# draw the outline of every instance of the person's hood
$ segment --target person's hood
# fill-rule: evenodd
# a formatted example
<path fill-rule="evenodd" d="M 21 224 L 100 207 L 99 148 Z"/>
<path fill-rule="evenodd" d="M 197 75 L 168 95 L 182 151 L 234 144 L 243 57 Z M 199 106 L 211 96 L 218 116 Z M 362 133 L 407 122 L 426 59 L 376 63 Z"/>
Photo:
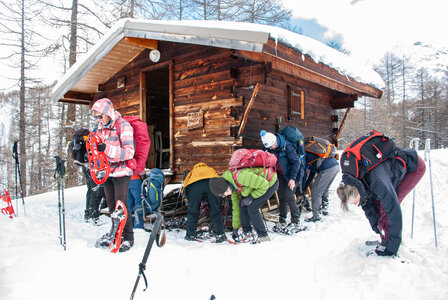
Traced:
<path fill-rule="evenodd" d="M 112 123 L 114 124 L 121 116 L 119 112 L 115 110 L 113 105 L 111 101 L 107 98 L 103 98 L 98 100 L 97 100 L 92 107 L 92 111 L 95 111 L 108 116 L 112 119 Z"/>
<path fill-rule="evenodd" d="M 283 135 L 279 134 L 276 134 L 277 140 L 277 149 L 274 150 L 278 152 L 282 150 L 283 150 L 284 147 L 286 143 L 286 139 Z"/>
<path fill-rule="evenodd" d="M 346 185 L 350 185 L 356 187 L 361 197 L 361 199 L 360 204 L 369 197 L 369 196 L 366 190 L 362 181 L 347 173 L 344 173 L 342 177 L 342 182 Z"/>

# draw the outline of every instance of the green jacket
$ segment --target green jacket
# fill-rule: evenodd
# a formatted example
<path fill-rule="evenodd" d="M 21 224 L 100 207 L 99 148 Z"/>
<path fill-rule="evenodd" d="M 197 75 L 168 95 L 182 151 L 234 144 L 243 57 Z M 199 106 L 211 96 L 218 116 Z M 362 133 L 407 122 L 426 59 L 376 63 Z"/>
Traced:
<path fill-rule="evenodd" d="M 245 168 L 239 171 L 237 179 L 238 186 L 233 178 L 234 173 L 227 171 L 223 172 L 222 178 L 229 182 L 233 184 L 234 188 L 235 188 L 231 195 L 232 205 L 232 228 L 237 229 L 241 226 L 240 217 L 240 204 L 241 196 L 244 198 L 250 195 L 254 198 L 258 198 L 265 194 L 268 189 L 277 182 L 277 174 L 275 173 L 269 182 L 266 178 L 266 175 L 263 171 L 263 167 L 252 168 Z M 239 192 L 238 185 L 244 190 L 240 191 Z"/>

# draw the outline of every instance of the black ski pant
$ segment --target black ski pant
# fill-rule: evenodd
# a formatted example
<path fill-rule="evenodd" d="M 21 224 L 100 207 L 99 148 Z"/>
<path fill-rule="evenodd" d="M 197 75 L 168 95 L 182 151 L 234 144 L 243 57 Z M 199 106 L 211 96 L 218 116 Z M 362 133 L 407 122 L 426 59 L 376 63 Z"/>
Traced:
<path fill-rule="evenodd" d="M 283 175 L 279 175 L 279 186 L 278 190 L 279 198 L 279 216 L 280 222 L 286 222 L 286 219 L 288 211 L 288 206 L 291 213 L 291 223 L 299 223 L 300 214 L 298 206 L 295 199 L 295 193 L 297 186 L 292 190 L 290 189 L 286 180 Z"/>
<path fill-rule="evenodd" d="M 132 212 L 129 211 L 127 201 L 127 197 L 129 188 L 130 176 L 126 176 L 122 177 L 109 177 L 104 184 L 104 189 L 107 205 L 108 203 L 109 212 L 112 213 L 115 209 L 117 200 L 121 200 L 124 204 L 128 213 L 127 221 L 123 230 L 122 239 L 124 241 L 134 241 L 133 225 L 132 218 Z"/>
<path fill-rule="evenodd" d="M 222 217 L 221 198 L 214 195 L 211 191 L 209 185 L 209 179 L 204 179 L 188 185 L 185 189 L 185 195 L 188 200 L 187 204 L 188 208 L 187 217 L 187 236 L 195 236 L 198 224 L 198 219 L 200 212 L 200 207 L 202 199 L 204 194 L 207 195 L 209 206 L 210 217 L 212 225 L 213 230 L 216 234 L 220 235 L 224 233 L 224 227 Z"/>
<path fill-rule="evenodd" d="M 86 178 L 87 189 L 86 198 L 86 216 L 89 218 L 99 218 L 99 207 L 101 200 L 104 196 L 104 188 L 101 186 L 97 186 L 97 185 L 92 178 L 88 169 L 84 167 L 82 167 L 83 172 Z"/>
<path fill-rule="evenodd" d="M 260 211 L 261 206 L 269 199 L 270 199 L 278 188 L 279 184 L 278 178 L 274 185 L 271 186 L 266 192 L 266 193 L 258 198 L 253 199 L 253 200 L 249 206 L 241 206 L 240 212 L 241 224 L 244 232 L 252 232 L 252 226 L 260 237 L 268 235 L 267 230 L 264 224 Z"/>

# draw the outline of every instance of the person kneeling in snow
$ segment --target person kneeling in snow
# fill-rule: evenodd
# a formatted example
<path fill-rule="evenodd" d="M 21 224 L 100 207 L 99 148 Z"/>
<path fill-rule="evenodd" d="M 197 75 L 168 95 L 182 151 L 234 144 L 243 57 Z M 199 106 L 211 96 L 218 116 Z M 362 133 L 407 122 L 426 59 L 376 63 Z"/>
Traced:
<path fill-rule="evenodd" d="M 394 159 L 388 159 L 373 168 L 360 180 L 347 173 L 343 174 L 341 185 L 337 188 L 337 193 L 341 201 L 342 208 L 348 211 L 348 204 L 352 204 L 360 206 L 364 211 L 366 216 L 369 221 L 373 231 L 380 235 L 382 241 L 377 247 L 375 251 L 378 256 L 391 256 L 396 255 L 401 243 L 402 235 L 402 215 L 400 204 L 405 197 L 418 183 L 425 173 L 426 167 L 424 161 L 417 154 L 415 150 L 409 149 L 399 149 L 406 155 L 406 165 L 403 165 L 402 160 Z"/>
<path fill-rule="evenodd" d="M 234 181 L 234 173 L 226 170 L 221 177 L 215 177 L 210 179 L 210 189 L 216 196 L 223 197 L 231 195 L 232 203 L 232 223 L 233 231 L 232 236 L 236 242 L 239 240 L 238 230 L 240 221 L 243 229 L 243 239 L 255 242 L 262 242 L 270 240 L 259 210 L 266 201 L 271 198 L 277 189 L 279 184 L 277 174 L 273 174 L 269 181 L 267 180 L 268 174 L 263 167 L 258 167 L 254 168 L 245 168 L 237 171 L 237 177 Z M 252 225 L 258 236 L 256 239 L 252 232 Z"/>
<path fill-rule="evenodd" d="M 204 194 L 206 193 L 210 210 L 210 217 L 212 224 L 213 231 L 216 237 L 216 243 L 226 242 L 227 238 L 224 232 L 224 226 L 222 220 L 221 198 L 211 192 L 209 185 L 209 181 L 213 178 L 219 177 L 215 170 L 204 163 L 197 163 L 188 174 L 184 181 L 184 187 L 182 192 L 184 193 L 187 203 L 188 208 L 187 217 L 187 230 L 185 239 L 191 241 L 197 239 L 197 233 L 198 219 L 200 212 L 201 201 Z"/>

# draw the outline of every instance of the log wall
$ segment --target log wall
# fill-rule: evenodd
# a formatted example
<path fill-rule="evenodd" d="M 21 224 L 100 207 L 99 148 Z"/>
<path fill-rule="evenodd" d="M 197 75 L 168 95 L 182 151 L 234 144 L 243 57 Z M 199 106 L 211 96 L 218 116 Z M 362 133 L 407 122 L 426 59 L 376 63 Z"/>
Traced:
<path fill-rule="evenodd" d="M 331 132 L 332 124 L 331 119 L 332 111 L 330 103 L 332 95 L 330 90 L 294 77 L 278 70 L 271 70 L 267 64 L 250 61 L 233 55 L 233 50 L 194 45 L 165 42 L 159 42 L 159 48 L 161 55 L 160 63 L 172 60 L 173 68 L 173 129 L 174 155 L 173 160 L 174 182 L 180 182 L 184 170 L 190 170 L 197 162 L 203 162 L 213 167 L 220 173 L 226 170 L 228 162 L 233 151 L 237 131 L 256 83 L 260 83 L 260 89 L 248 117 L 244 132 L 247 137 L 243 139 L 242 147 L 261 147 L 259 132 L 262 129 L 275 132 L 277 124 L 277 117 L 281 117 L 283 126 L 289 125 L 296 126 L 306 135 L 326 136 Z M 140 72 L 145 69 L 154 65 L 148 58 L 149 50 L 145 50 L 107 82 L 100 86 L 102 91 L 95 95 L 95 99 L 109 97 L 122 115 L 140 115 Z M 305 119 L 287 120 L 287 85 L 296 88 L 305 90 Z M 203 111 L 203 128 L 188 129 L 188 114 Z M 126 77 L 126 87 L 117 89 L 116 82 L 119 77 Z M 152 120 L 146 120 L 150 124 Z"/>

